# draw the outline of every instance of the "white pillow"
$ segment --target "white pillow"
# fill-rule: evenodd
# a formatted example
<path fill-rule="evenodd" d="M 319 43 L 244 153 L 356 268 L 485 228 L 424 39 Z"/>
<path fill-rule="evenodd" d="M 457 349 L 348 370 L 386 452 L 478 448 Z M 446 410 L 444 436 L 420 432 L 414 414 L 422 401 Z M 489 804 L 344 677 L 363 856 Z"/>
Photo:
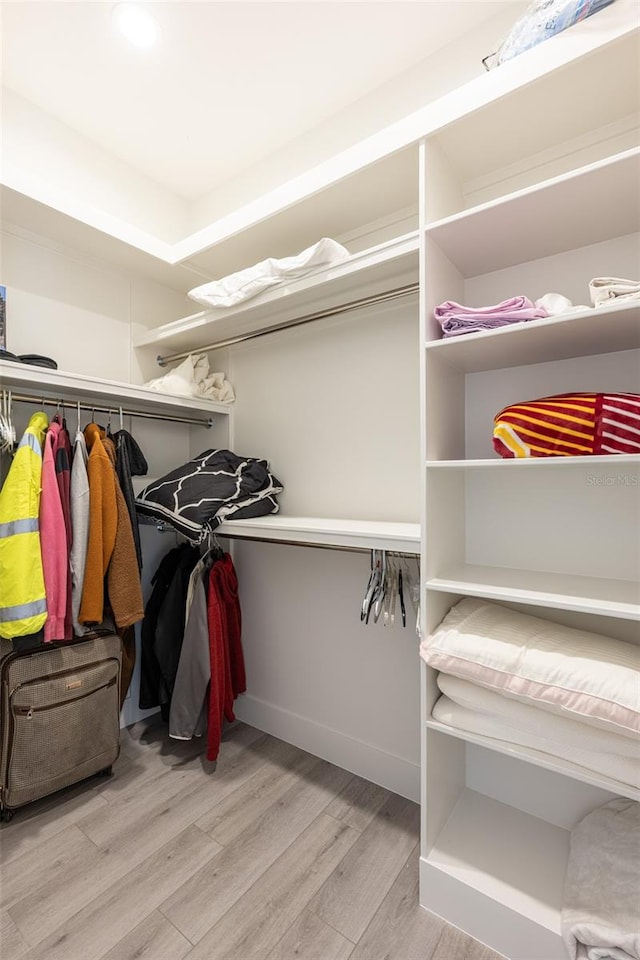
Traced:
<path fill-rule="evenodd" d="M 324 238 L 295 256 L 279 259 L 268 258 L 250 267 L 221 279 L 204 284 L 189 291 L 189 297 L 199 303 L 211 307 L 230 307 L 250 299 L 269 287 L 281 283 L 286 279 L 295 279 L 306 275 L 318 269 L 346 260 L 350 255 L 346 248 L 330 238 Z"/>
<path fill-rule="evenodd" d="M 421 655 L 432 667 L 548 710 L 633 737 L 640 733 L 640 648 L 618 640 L 567 627 L 521 613 L 483 600 L 466 598 L 453 607 L 433 634 L 421 643 Z"/>

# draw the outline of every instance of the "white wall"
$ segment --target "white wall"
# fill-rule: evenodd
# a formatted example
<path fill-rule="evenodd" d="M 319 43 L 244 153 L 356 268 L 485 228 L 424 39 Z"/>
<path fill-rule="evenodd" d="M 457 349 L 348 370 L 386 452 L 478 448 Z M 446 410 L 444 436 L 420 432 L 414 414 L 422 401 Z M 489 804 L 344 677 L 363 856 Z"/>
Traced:
<path fill-rule="evenodd" d="M 75 373 L 136 383 L 161 374 L 152 356 L 138 357 L 131 349 L 131 341 L 144 328 L 174 319 L 184 311 L 185 299 L 181 293 L 148 280 L 140 279 L 35 235 L 17 232 L 6 228 L 1 235 L 0 277 L 7 290 L 7 349 L 14 353 L 39 353 L 55 358 L 60 369 Z"/>
<path fill-rule="evenodd" d="M 234 409 L 234 445 L 238 453 L 266 457 L 285 489 L 280 499 L 283 514 L 358 519 L 417 521 L 419 514 L 419 439 L 417 302 L 409 300 L 374 312 L 363 310 L 251 341 L 230 349 L 229 372 L 237 397 Z"/>
<path fill-rule="evenodd" d="M 414 299 L 376 311 L 362 311 L 274 334 L 230 348 L 229 371 L 237 396 L 233 417 L 233 447 L 239 454 L 266 457 L 286 489 L 279 499 L 283 515 L 414 521 L 419 517 L 418 368 L 418 310 Z M 240 584 L 248 691 L 236 704 L 240 718 L 415 800 L 419 794 L 419 665 L 414 613 L 409 611 L 407 627 L 360 624 L 359 613 L 369 575 L 370 556 L 304 547 L 237 542 L 233 548 Z"/>

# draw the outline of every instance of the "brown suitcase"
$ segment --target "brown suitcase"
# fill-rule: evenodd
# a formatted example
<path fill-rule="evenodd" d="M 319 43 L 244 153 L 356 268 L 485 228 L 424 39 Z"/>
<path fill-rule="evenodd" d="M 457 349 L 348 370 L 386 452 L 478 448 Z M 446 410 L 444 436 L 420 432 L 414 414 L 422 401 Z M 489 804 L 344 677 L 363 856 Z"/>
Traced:
<path fill-rule="evenodd" d="M 121 642 L 118 636 L 110 634 L 63 644 L 46 644 L 26 652 L 15 652 L 9 642 L 3 641 L 0 664 L 1 699 L 0 816 L 3 821 L 11 820 L 14 809 L 100 772 L 107 774 L 118 756 L 120 744 L 119 714 L 119 689 L 121 665 Z"/>

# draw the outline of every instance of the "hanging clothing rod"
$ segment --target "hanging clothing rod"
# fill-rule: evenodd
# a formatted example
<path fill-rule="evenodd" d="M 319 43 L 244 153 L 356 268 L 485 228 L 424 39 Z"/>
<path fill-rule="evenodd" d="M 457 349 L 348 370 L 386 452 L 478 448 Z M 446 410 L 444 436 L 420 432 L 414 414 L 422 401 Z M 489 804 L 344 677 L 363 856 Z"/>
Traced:
<path fill-rule="evenodd" d="M 333 307 L 318 311 L 253 332 L 240 335 L 189 350 L 167 355 L 157 355 L 156 360 L 158 365 L 162 367 L 171 362 L 185 358 L 194 352 L 205 352 L 230 346 L 280 331 L 297 327 L 322 319 L 343 314 L 361 307 L 370 306 L 395 300 L 419 291 L 419 283 L 413 283 L 381 293 L 358 299 Z"/>
<path fill-rule="evenodd" d="M 76 410 L 79 406 L 81 410 L 119 415 L 121 409 L 119 405 L 104 406 L 82 402 L 67 400 L 46 398 L 34 395 L 19 395 L 12 392 L 12 401 L 34 404 L 44 407 L 45 405 Z M 212 417 L 208 419 L 184 417 L 167 414 L 154 413 L 122 408 L 122 415 L 155 420 L 203 426 L 210 428 L 213 423 Z"/>
<path fill-rule="evenodd" d="M 363 546 L 335 544 L 257 536 L 249 536 L 214 530 L 214 535 L 223 540 L 230 540 L 276 544 L 355 553 L 371 553 L 372 546 Z M 139 515 L 138 522 L 142 525 L 155 526 L 157 531 L 161 533 L 172 533 L 182 536 L 171 524 L 148 517 Z M 415 551 L 397 550 L 381 546 L 377 549 L 409 558 L 417 559 L 419 554 L 419 546 Z"/>

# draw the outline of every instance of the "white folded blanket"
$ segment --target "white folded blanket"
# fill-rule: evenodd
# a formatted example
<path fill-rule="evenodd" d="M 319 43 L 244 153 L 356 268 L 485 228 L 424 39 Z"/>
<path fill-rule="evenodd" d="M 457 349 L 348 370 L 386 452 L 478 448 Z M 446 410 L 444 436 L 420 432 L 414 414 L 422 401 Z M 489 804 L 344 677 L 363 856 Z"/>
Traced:
<path fill-rule="evenodd" d="M 562 935 L 571 960 L 640 960 L 640 803 L 620 798 L 612 800 L 588 814 L 572 831 L 561 919 Z"/>
<path fill-rule="evenodd" d="M 589 289 L 593 305 L 597 307 L 608 304 L 614 299 L 618 301 L 626 301 L 640 299 L 640 281 L 622 278 L 604 277 L 592 279 L 589 284 Z"/>
<path fill-rule="evenodd" d="M 209 362 L 206 354 L 194 354 L 188 356 L 181 364 L 164 375 L 145 384 L 147 388 L 160 392 L 174 395 L 190 397 L 202 397 L 228 404 L 234 402 L 235 396 L 232 386 L 223 373 L 209 373 Z"/>
<path fill-rule="evenodd" d="M 213 308 L 230 307 L 250 299 L 271 286 L 302 277 L 316 270 L 344 261 L 350 255 L 347 249 L 330 238 L 324 238 L 295 256 L 280 259 L 268 258 L 247 268 L 218 280 L 201 285 L 189 291 L 189 297 L 199 303 Z"/>
<path fill-rule="evenodd" d="M 485 736 L 500 742 L 531 748 L 545 758 L 554 757 L 572 762 L 588 771 L 597 773 L 640 790 L 640 744 L 632 739 L 545 711 L 494 692 L 461 679 L 440 673 L 437 682 L 443 695 L 434 706 L 433 718 L 452 727 Z"/>
<path fill-rule="evenodd" d="M 444 673 L 454 675 L 540 708 L 632 738 L 637 742 L 640 731 L 640 647 L 601 635 L 571 628 L 480 599 L 465 598 L 454 606 L 433 633 L 422 642 L 420 653 L 428 664 Z"/>

